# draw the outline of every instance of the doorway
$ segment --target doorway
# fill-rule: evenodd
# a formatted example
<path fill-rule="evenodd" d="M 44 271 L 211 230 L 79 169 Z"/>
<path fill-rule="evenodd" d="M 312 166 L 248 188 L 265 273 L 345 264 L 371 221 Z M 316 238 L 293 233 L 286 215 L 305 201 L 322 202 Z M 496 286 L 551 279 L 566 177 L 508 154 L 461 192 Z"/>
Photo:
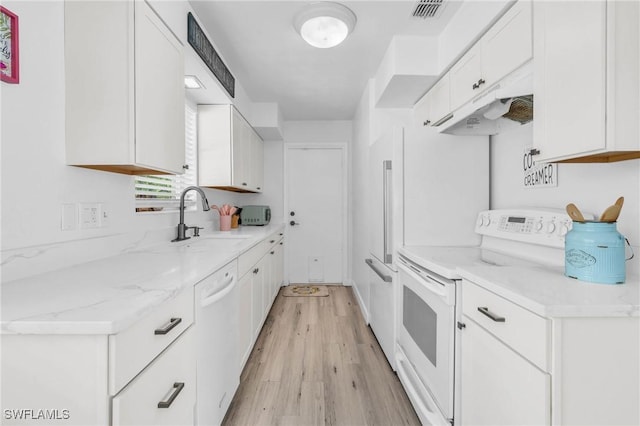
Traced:
<path fill-rule="evenodd" d="M 287 283 L 303 284 L 312 283 L 342 284 L 345 279 L 347 246 L 347 211 L 346 146 L 342 144 L 290 144 L 285 147 L 285 225 L 287 229 L 287 240 L 285 253 L 287 277 Z"/>

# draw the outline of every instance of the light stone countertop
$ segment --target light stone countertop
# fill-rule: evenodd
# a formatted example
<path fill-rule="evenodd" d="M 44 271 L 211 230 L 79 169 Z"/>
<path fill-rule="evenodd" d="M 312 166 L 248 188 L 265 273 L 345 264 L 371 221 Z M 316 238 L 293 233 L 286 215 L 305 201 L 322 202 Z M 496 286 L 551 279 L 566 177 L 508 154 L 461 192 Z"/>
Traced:
<path fill-rule="evenodd" d="M 478 264 L 473 266 L 468 265 L 458 269 L 460 276 L 541 316 L 548 318 L 571 317 L 640 317 L 640 285 L 638 276 L 628 276 L 624 284 L 604 284 L 587 282 L 566 277 L 562 268 L 530 265 L 508 266 L 495 266 Z"/>
<path fill-rule="evenodd" d="M 275 232 L 284 230 L 282 223 L 261 227 L 243 227 L 227 232 L 213 232 L 178 243 L 168 242 L 30 277 L 3 283 L 1 290 L 1 334 L 115 334 L 129 327 L 161 304 L 173 298 L 184 289 L 197 283 Z"/>
<path fill-rule="evenodd" d="M 623 317 L 627 316 L 640 317 L 640 277 L 628 273 L 624 284 L 599 284 L 569 278 L 564 275 L 564 268 L 560 266 L 542 265 L 529 260 L 516 258 L 507 254 L 475 247 L 406 246 L 398 251 L 410 260 L 448 279 L 466 279 L 541 316 L 549 318 L 568 317 Z"/>

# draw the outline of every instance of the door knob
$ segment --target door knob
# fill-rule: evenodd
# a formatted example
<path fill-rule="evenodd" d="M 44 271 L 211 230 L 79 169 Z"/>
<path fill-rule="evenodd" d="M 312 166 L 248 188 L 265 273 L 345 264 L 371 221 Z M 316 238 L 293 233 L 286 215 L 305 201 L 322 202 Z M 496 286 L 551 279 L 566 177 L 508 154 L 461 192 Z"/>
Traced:
<path fill-rule="evenodd" d="M 293 211 L 291 211 L 290 214 L 290 216 L 295 216 L 295 212 Z"/>
<path fill-rule="evenodd" d="M 296 222 L 292 220 L 291 222 L 290 220 L 289 224 L 292 226 L 298 225 L 300 224 Z"/>

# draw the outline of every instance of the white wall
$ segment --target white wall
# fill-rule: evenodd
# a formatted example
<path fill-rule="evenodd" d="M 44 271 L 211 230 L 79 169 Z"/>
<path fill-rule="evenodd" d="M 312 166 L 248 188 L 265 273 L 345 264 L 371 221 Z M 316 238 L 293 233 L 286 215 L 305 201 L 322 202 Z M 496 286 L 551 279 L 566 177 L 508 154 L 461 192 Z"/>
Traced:
<path fill-rule="evenodd" d="M 351 148 L 352 159 L 351 166 L 351 195 L 350 199 L 352 216 L 350 226 L 350 237 L 352 244 L 352 256 L 351 275 L 355 292 L 366 320 L 368 321 L 369 293 L 369 269 L 363 260 L 369 256 L 368 236 L 370 231 L 370 224 L 368 194 L 369 189 L 368 180 L 369 149 L 371 138 L 371 108 L 373 101 L 374 81 L 370 80 L 367 85 L 355 112 L 353 123 L 353 140 Z"/>
<path fill-rule="evenodd" d="M 21 1 L 7 1 L 2 4 L 20 17 L 20 85 L 1 83 L 1 129 L 2 147 L 1 158 L 2 176 L 1 189 L 3 272 L 5 271 L 5 251 L 34 246 L 90 239 L 99 250 L 85 249 L 80 252 L 67 251 L 68 255 L 48 269 L 65 266 L 64 262 L 75 263 L 110 254 L 120 249 L 110 236 L 161 230 L 171 236 L 178 222 L 178 213 L 135 214 L 133 177 L 125 175 L 73 167 L 65 165 L 64 91 L 64 10 L 62 1 L 27 2 Z M 109 227 L 101 229 L 62 231 L 60 224 L 61 203 L 101 202 L 106 204 L 110 218 Z M 223 191 L 207 190 L 207 197 L 212 204 L 247 204 L 243 195 Z M 213 227 L 218 215 L 210 212 L 186 212 L 186 222 L 191 225 Z M 111 251 L 102 249 L 107 240 L 114 244 Z"/>
<path fill-rule="evenodd" d="M 285 143 L 349 143 L 352 138 L 352 122 L 347 120 L 339 120 L 334 121 L 285 121 L 283 130 Z"/>
<path fill-rule="evenodd" d="M 567 203 L 574 203 L 583 211 L 599 215 L 620 196 L 625 196 L 625 203 L 618 222 L 618 230 L 629 239 L 636 252 L 640 254 L 640 208 L 639 204 L 640 190 L 640 160 L 633 160 L 604 164 L 558 164 L 558 186 L 549 188 L 524 188 L 523 183 L 522 157 L 525 146 L 530 146 L 533 140 L 532 123 L 520 127 L 492 137 L 491 172 L 491 208 L 528 207 L 550 207 L 564 210 Z M 634 260 L 628 263 L 629 270 L 638 273 L 640 260 L 637 255 Z"/>

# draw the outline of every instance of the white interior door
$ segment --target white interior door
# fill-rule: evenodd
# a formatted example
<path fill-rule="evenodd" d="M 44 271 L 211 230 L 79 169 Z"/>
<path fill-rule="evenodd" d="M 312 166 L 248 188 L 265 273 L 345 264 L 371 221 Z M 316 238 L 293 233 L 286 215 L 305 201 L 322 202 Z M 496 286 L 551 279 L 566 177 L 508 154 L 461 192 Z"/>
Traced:
<path fill-rule="evenodd" d="M 344 147 L 331 145 L 326 147 L 292 146 L 286 148 L 286 183 L 285 220 L 287 228 L 286 261 L 289 283 L 343 283 L 346 223 L 346 189 L 345 154 Z"/>

